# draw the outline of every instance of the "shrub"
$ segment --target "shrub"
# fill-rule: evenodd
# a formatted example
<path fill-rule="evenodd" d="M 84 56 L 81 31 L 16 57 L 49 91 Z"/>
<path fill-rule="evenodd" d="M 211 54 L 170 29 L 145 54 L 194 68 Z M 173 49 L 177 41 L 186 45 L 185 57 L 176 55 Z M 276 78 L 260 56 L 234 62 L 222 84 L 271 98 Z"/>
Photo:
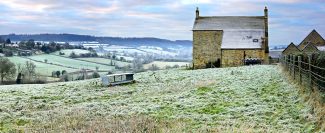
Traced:
<path fill-rule="evenodd" d="M 100 76 L 98 72 L 94 72 L 92 75 L 93 78 L 99 78 Z"/>
<path fill-rule="evenodd" d="M 62 70 L 61 75 L 63 75 L 67 73 L 67 71 L 66 70 Z"/>
<path fill-rule="evenodd" d="M 0 72 L 1 84 L 4 80 L 5 79 L 12 79 L 16 73 L 16 68 L 14 63 L 13 63 L 7 58 L 0 57 Z"/>
<path fill-rule="evenodd" d="M 11 51 L 4 51 L 4 55 L 7 57 L 9 57 L 13 56 L 13 52 Z"/>
<path fill-rule="evenodd" d="M 78 56 L 74 53 L 76 52 L 70 52 L 72 53 L 68 56 L 72 58 L 77 58 Z"/>
<path fill-rule="evenodd" d="M 69 78 L 68 73 L 67 75 L 66 73 L 62 75 L 60 79 L 60 81 L 65 81 L 65 82 L 69 81 Z"/>
<path fill-rule="evenodd" d="M 59 72 L 61 71 L 56 71 L 56 73 L 55 73 L 57 77 L 58 78 L 59 78 L 61 73 Z"/>

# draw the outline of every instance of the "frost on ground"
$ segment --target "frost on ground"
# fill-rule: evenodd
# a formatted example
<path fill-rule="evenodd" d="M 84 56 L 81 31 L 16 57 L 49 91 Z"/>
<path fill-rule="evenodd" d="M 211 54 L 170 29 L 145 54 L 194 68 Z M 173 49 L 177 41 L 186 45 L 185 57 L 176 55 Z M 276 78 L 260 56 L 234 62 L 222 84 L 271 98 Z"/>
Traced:
<path fill-rule="evenodd" d="M 36 125 L 51 125 L 60 119 L 67 117 L 78 112 L 83 112 L 81 116 L 82 120 L 76 119 L 75 122 L 81 125 L 86 125 L 93 122 L 96 117 L 108 118 L 140 116 L 146 116 L 161 121 L 179 120 L 194 131 L 202 128 L 222 130 L 231 127 L 240 128 L 242 123 L 253 130 L 266 131 L 309 132 L 315 130 L 314 122 L 310 107 L 303 102 L 298 93 L 297 89 L 286 80 L 277 66 L 251 66 L 228 68 L 196 70 L 181 70 L 179 69 L 140 73 L 135 75 L 136 83 L 122 86 L 108 87 L 100 87 L 95 80 L 82 81 L 65 83 L 57 83 L 45 85 L 28 85 L 0 86 L 0 130 L 7 131 L 11 129 L 20 129 L 25 130 Z"/>

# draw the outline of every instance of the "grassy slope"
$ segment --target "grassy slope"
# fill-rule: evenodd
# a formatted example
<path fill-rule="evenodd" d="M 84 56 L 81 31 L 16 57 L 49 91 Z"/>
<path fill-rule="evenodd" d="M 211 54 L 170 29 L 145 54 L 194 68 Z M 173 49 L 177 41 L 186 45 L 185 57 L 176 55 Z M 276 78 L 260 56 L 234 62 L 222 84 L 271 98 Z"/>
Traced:
<path fill-rule="evenodd" d="M 97 86 L 95 80 L 84 81 L 65 83 L 58 83 L 45 85 L 7 86 L 0 86 L 0 129 L 6 131 L 12 128 L 27 130 L 25 126 L 46 125 L 50 124 L 55 129 L 79 125 L 84 127 L 96 118 L 104 118 L 112 116 L 134 116 L 141 115 L 151 117 L 159 120 L 179 120 L 190 126 L 188 130 L 197 130 L 203 127 L 209 129 L 217 128 L 223 130 L 227 127 L 235 128 L 242 127 L 241 123 L 248 125 L 246 127 L 264 132 L 269 131 L 279 132 L 284 131 L 293 132 L 291 131 L 310 132 L 314 127 L 313 117 L 309 117 L 310 108 L 302 101 L 296 89 L 282 75 L 277 66 L 248 66 L 246 67 L 216 69 L 194 70 L 165 70 L 154 72 L 148 72 L 136 74 L 135 77 L 138 83 L 123 86 L 109 87 L 111 88 Z M 76 112 L 85 112 L 79 115 L 75 115 L 74 120 L 69 115 L 76 114 Z M 246 130 L 239 129 L 240 133 Z M 99 123 L 96 125 L 106 126 Z M 96 128 L 91 127 L 92 131 Z M 227 130 L 231 132 L 234 130 Z"/>

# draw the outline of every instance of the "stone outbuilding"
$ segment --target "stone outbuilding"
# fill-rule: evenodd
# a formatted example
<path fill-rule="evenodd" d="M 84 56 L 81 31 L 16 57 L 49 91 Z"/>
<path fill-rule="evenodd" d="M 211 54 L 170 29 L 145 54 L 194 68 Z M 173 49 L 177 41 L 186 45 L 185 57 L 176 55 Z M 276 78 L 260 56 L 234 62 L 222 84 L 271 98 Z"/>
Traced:
<path fill-rule="evenodd" d="M 318 47 L 325 46 L 325 41 L 321 35 L 320 35 L 315 29 L 311 31 L 306 37 L 298 46 L 299 49 L 302 50 L 309 44 L 311 43 L 315 46 Z"/>
<path fill-rule="evenodd" d="M 301 53 L 301 51 L 292 41 L 288 46 L 282 53 L 282 55 L 291 55 L 292 54 L 297 55 Z"/>
<path fill-rule="evenodd" d="M 254 61 L 267 64 L 269 56 L 268 37 L 268 10 L 265 6 L 264 12 L 264 16 L 200 16 L 198 7 L 196 11 L 196 16 L 193 28 L 193 66 L 195 69 L 202 68 L 217 67 L 221 67 L 240 66 L 245 64 L 245 61 L 252 60 L 256 60 Z"/>
<path fill-rule="evenodd" d="M 321 51 L 325 51 L 325 41 L 321 35 L 314 29 L 313 31 L 308 34 L 302 42 L 297 46 L 292 43 L 282 52 L 282 55 L 289 55 L 306 54 L 310 54 L 315 53 Z"/>

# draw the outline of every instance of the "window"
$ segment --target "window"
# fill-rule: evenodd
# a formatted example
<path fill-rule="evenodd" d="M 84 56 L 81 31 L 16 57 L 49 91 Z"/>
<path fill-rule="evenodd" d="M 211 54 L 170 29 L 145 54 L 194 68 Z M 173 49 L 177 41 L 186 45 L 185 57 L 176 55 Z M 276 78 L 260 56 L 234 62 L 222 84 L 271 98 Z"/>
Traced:
<path fill-rule="evenodd" d="M 253 39 L 253 42 L 258 42 L 260 40 L 256 39 Z"/>

